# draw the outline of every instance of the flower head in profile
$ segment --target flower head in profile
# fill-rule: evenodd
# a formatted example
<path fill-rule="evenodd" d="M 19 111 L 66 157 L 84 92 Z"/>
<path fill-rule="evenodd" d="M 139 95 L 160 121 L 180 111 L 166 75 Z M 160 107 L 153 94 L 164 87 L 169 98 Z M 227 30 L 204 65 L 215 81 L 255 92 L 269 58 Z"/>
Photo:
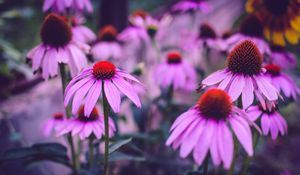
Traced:
<path fill-rule="evenodd" d="M 77 12 L 78 12 L 82 13 L 85 10 L 90 13 L 93 12 L 93 7 L 90 1 L 91 0 L 44 0 L 43 11 L 45 11 L 52 10 L 52 11 L 61 13 L 65 12 L 69 8 Z"/>
<path fill-rule="evenodd" d="M 49 119 L 42 124 L 42 129 L 44 136 L 49 137 L 52 133 L 53 131 L 57 131 L 61 128 L 62 128 L 63 125 L 65 121 L 65 118 L 63 113 L 55 113 L 52 118 Z"/>
<path fill-rule="evenodd" d="M 275 85 L 274 86 L 278 91 L 279 93 L 281 90 L 286 97 L 290 97 L 294 99 L 298 99 L 297 98 L 300 94 L 300 90 L 295 81 L 286 74 L 283 72 L 282 72 L 280 67 L 274 64 L 268 64 L 264 66 L 266 70 L 266 74 L 267 78 L 271 84 Z"/>
<path fill-rule="evenodd" d="M 210 89 L 203 94 L 199 99 L 196 105 L 178 117 L 173 124 L 170 131 L 171 133 L 165 145 L 172 145 L 173 149 L 176 149 L 180 147 L 180 156 L 184 158 L 188 156 L 193 151 L 193 158 L 198 165 L 201 165 L 209 151 L 212 158 L 213 164 L 217 166 L 223 163 L 224 168 L 229 169 L 233 158 L 234 147 L 231 129 L 236 136 L 238 140 L 247 152 L 249 156 L 253 156 L 252 135 L 250 128 L 250 124 L 252 124 L 249 120 L 245 112 L 233 105 L 229 95 L 225 91 L 218 89 Z"/>
<path fill-rule="evenodd" d="M 209 5 L 206 1 L 207 0 L 181 0 L 181 1 L 172 6 L 172 7 L 171 11 L 174 13 L 178 13 L 193 12 L 198 11 L 198 10 L 204 13 L 207 13 L 211 11 L 211 7 Z"/>
<path fill-rule="evenodd" d="M 27 54 L 27 58 L 32 61 L 32 67 L 33 71 L 42 70 L 42 75 L 45 80 L 58 74 L 58 67 L 59 63 L 64 63 L 68 65 L 73 77 L 87 65 L 87 59 L 84 52 L 83 53 L 82 48 L 90 48 L 86 45 L 73 41 L 73 37 L 71 29 L 63 17 L 53 13 L 50 13 L 45 19 L 41 29 L 40 35 L 42 43 L 35 47 Z"/>
<path fill-rule="evenodd" d="M 264 40 L 263 31 L 263 25 L 259 18 L 254 15 L 248 15 L 242 22 L 238 33 L 234 34 L 227 39 L 226 38 L 227 51 L 231 51 L 241 40 L 250 40 L 255 43 L 258 48 L 262 54 L 270 54 L 270 49 L 268 43 Z"/>
<path fill-rule="evenodd" d="M 122 56 L 122 49 L 119 43 L 118 44 L 117 36 L 118 32 L 117 32 L 116 28 L 111 25 L 107 25 L 100 29 L 99 33 L 98 34 L 98 42 L 95 43 L 92 47 L 91 52 L 94 57 L 98 60 L 99 60 L 120 59 Z"/>
<path fill-rule="evenodd" d="M 77 16 L 73 16 L 72 19 L 72 27 L 73 39 L 80 42 L 85 43 L 91 43 L 97 39 L 95 38 L 97 38 L 95 34 L 92 30 L 87 27 L 83 25 L 84 21 L 83 17 Z"/>
<path fill-rule="evenodd" d="M 66 120 L 64 123 L 63 127 L 57 131 L 57 136 L 63 135 L 69 133 L 73 134 L 71 136 L 78 135 L 81 140 L 83 140 L 87 138 L 92 135 L 94 135 L 97 139 L 101 139 L 102 135 L 104 135 L 104 116 L 99 114 L 99 112 L 97 108 L 95 106 L 92 110 L 91 114 L 87 116 L 87 115 L 84 114 L 84 106 L 81 106 L 78 111 L 74 118 Z M 115 125 L 112 119 L 110 117 L 109 120 L 109 137 L 113 136 L 116 129 Z"/>
<path fill-rule="evenodd" d="M 135 83 L 141 85 L 141 83 L 134 77 L 128 74 L 117 68 L 116 68 L 114 64 L 108 61 L 100 61 L 96 62 L 92 68 L 88 68 L 81 73 L 77 76 L 73 78 L 66 88 L 65 93 L 64 105 L 67 106 L 70 101 L 72 101 L 72 114 L 76 113 L 83 101 L 85 102 L 84 115 L 89 116 L 97 102 L 103 90 L 105 94 L 107 100 L 114 112 L 120 112 L 121 96 L 122 93 L 128 97 L 137 107 L 141 107 L 141 103 L 136 91 L 134 89 L 132 84 Z"/>
<path fill-rule="evenodd" d="M 285 46 L 287 40 L 291 44 L 297 44 L 300 36 L 299 34 L 300 30 L 300 13 L 299 15 L 300 7 L 299 9 L 300 2 L 296 0 L 247 0 L 246 7 L 246 11 L 249 13 L 253 13 L 261 19 L 263 26 L 264 36 L 273 43 L 277 45 Z"/>
<path fill-rule="evenodd" d="M 284 47 L 277 45 L 273 44 L 272 46 L 271 44 L 271 49 L 270 62 L 278 65 L 282 68 L 285 69 L 292 68 L 296 66 L 297 62 L 297 60 L 296 55 L 291 52 L 287 51 Z"/>
<path fill-rule="evenodd" d="M 259 118 L 261 118 L 260 121 L 263 134 L 267 136 L 270 132 L 271 136 L 271 137 L 274 141 L 278 136 L 280 132 L 281 135 L 283 135 L 287 134 L 288 127 L 286 121 L 279 112 L 278 112 L 276 107 L 275 107 L 270 110 L 268 109 L 264 109 L 260 106 L 251 106 L 246 111 L 249 117 L 252 121 L 256 121 Z"/>
<path fill-rule="evenodd" d="M 154 76 L 157 82 L 161 87 L 166 88 L 171 86 L 176 90 L 180 89 L 183 90 L 189 90 L 187 91 L 194 90 L 196 87 L 196 72 L 193 66 L 189 63 L 183 58 L 181 53 L 177 51 L 172 51 L 167 54 L 167 59 L 157 66 Z"/>
<path fill-rule="evenodd" d="M 254 99 L 254 94 L 264 108 L 274 105 L 274 101 L 278 100 L 279 94 L 275 87 L 267 80 L 262 67 L 263 58 L 261 54 L 255 44 L 252 41 L 246 40 L 236 46 L 229 54 L 227 58 L 227 68 L 218 71 L 210 75 L 202 81 L 202 85 L 205 87 L 207 86 L 218 85 L 218 88 L 225 90 L 231 97 L 234 102 L 241 96 L 243 108 L 247 108 L 252 104 Z"/>

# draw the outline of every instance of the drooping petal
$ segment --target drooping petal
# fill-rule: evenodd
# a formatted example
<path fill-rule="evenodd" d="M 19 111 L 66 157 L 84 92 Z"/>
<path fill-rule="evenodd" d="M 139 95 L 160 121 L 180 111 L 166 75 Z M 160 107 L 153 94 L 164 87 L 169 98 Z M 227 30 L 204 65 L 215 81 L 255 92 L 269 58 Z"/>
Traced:
<path fill-rule="evenodd" d="M 245 109 L 250 106 L 253 102 L 254 98 L 254 89 L 252 81 L 252 79 L 248 77 L 245 77 L 245 85 L 243 89 L 242 95 L 242 99 L 243 109 Z"/>
<path fill-rule="evenodd" d="M 218 131 L 219 132 L 218 143 L 218 147 L 223 163 L 224 167 L 227 169 L 229 169 L 231 165 L 231 163 L 233 159 L 234 149 L 233 138 L 231 133 L 226 123 L 220 123 L 219 127 L 220 127 Z"/>
<path fill-rule="evenodd" d="M 241 94 L 245 85 L 245 80 L 243 75 L 237 75 L 232 82 L 229 88 L 228 93 L 231 97 L 232 101 L 238 100 L 237 99 Z"/>
<path fill-rule="evenodd" d="M 262 77 L 260 76 L 256 76 L 255 79 L 257 83 L 257 85 L 259 89 L 266 98 L 270 101 L 274 101 L 278 99 L 277 90 L 266 80 Z"/>
<path fill-rule="evenodd" d="M 120 93 L 119 91 L 111 81 L 112 80 L 105 80 L 104 87 L 105 95 L 108 101 L 108 102 L 112 108 L 115 113 L 116 111 L 116 113 L 120 111 L 120 107 L 121 101 Z"/>
<path fill-rule="evenodd" d="M 270 129 L 270 124 L 271 126 L 270 120 L 268 115 L 264 114 L 263 113 L 261 120 L 261 124 L 262 130 L 264 135 L 267 135 Z"/>
<path fill-rule="evenodd" d="M 213 73 L 206 78 L 202 81 L 202 84 L 205 85 L 209 86 L 214 85 L 220 82 L 228 76 L 228 75 L 225 70 L 222 70 L 218 71 L 214 73 Z"/>
<path fill-rule="evenodd" d="M 90 116 L 91 113 L 96 104 L 97 101 L 101 93 L 102 87 L 102 81 L 96 81 L 96 82 L 93 86 L 89 91 L 88 95 L 87 93 L 85 104 L 84 111 L 85 116 Z"/>

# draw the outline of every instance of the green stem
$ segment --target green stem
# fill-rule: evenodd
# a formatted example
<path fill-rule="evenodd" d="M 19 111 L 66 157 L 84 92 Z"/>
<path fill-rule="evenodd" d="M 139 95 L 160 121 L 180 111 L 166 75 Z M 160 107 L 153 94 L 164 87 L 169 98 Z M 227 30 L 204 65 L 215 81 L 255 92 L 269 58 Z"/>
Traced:
<path fill-rule="evenodd" d="M 105 146 L 104 163 L 104 175 L 108 175 L 109 173 L 109 167 L 108 163 L 109 155 L 109 115 L 110 107 L 107 100 L 104 90 L 104 81 L 102 84 L 103 103 L 104 117 L 105 134 L 104 136 L 105 142 Z"/>
<path fill-rule="evenodd" d="M 208 175 L 208 166 L 209 160 L 208 156 L 207 156 L 204 163 L 203 172 L 204 175 Z"/>
<path fill-rule="evenodd" d="M 235 163 L 237 159 L 238 155 L 238 142 L 236 138 L 234 136 L 234 155 L 230 169 L 228 175 L 233 175 L 234 173 L 235 167 Z"/>
<path fill-rule="evenodd" d="M 157 43 L 153 37 L 152 41 L 152 45 L 156 52 L 157 56 L 157 60 L 156 60 L 158 64 L 160 61 L 160 56 L 161 58 L 160 51 L 160 50 L 157 44 Z"/>
<path fill-rule="evenodd" d="M 72 136 L 70 132 L 67 136 L 67 140 L 71 150 L 72 164 L 74 169 L 74 173 L 77 174 L 80 167 L 80 165 L 77 159 L 76 151 L 74 145 L 73 137 Z M 68 72 L 64 64 L 60 64 L 60 70 L 62 85 L 62 87 L 63 95 L 70 78 L 69 77 Z M 65 110 L 67 118 L 71 118 L 71 112 L 69 107 L 66 107 Z"/>
<path fill-rule="evenodd" d="M 252 158 L 247 155 L 248 156 L 244 159 L 242 167 L 239 173 L 239 175 L 246 175 L 247 173 L 247 172 L 251 159 Z M 253 136 L 253 142 L 254 152 L 255 150 L 259 139 L 259 135 L 257 131 L 254 131 Z"/>
<path fill-rule="evenodd" d="M 94 138 L 95 137 L 91 136 L 89 138 L 89 167 L 91 168 L 93 166 L 94 158 L 94 143 L 93 145 Z"/>

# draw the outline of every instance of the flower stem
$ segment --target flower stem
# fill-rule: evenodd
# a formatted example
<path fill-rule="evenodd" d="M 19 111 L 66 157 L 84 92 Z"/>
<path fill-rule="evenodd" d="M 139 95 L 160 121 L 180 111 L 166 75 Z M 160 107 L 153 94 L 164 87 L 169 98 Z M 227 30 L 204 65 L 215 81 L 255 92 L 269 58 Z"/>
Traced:
<path fill-rule="evenodd" d="M 109 173 L 109 167 L 108 163 L 109 155 L 109 115 L 110 107 L 107 101 L 107 99 L 104 90 L 104 81 L 102 84 L 103 103 L 104 117 L 105 134 L 104 136 L 105 142 L 105 146 L 104 163 L 104 175 L 108 175 Z"/>
<path fill-rule="evenodd" d="M 74 173 L 77 174 L 78 174 L 78 169 L 79 171 L 80 165 L 78 161 L 77 162 L 77 157 L 74 145 L 73 137 L 72 136 L 70 132 L 67 136 L 67 140 L 71 150 L 72 164 L 74 169 Z M 60 70 L 62 85 L 62 87 L 63 95 L 70 78 L 69 77 L 68 73 L 64 64 L 60 64 Z M 66 107 L 65 110 L 67 118 L 71 118 L 71 112 L 69 107 Z"/>
<path fill-rule="evenodd" d="M 251 157 L 248 156 L 244 159 L 242 167 L 239 173 L 239 175 L 246 175 L 247 173 L 248 168 L 251 160 Z M 257 131 L 254 131 L 253 136 L 253 142 L 254 152 L 255 150 L 255 149 L 257 145 L 259 139 L 259 135 Z"/>
<path fill-rule="evenodd" d="M 234 155 L 230 169 L 228 174 L 230 175 L 234 175 L 235 163 L 238 156 L 238 148 L 239 150 L 238 146 L 238 142 L 236 138 L 234 136 Z"/>
<path fill-rule="evenodd" d="M 91 136 L 89 138 L 89 167 L 91 168 L 93 166 L 94 158 L 94 143 L 93 145 L 94 138 L 95 137 Z"/>
<path fill-rule="evenodd" d="M 208 175 L 208 165 L 209 161 L 207 160 L 209 160 L 208 156 L 207 156 L 204 163 L 203 171 L 203 175 Z"/>

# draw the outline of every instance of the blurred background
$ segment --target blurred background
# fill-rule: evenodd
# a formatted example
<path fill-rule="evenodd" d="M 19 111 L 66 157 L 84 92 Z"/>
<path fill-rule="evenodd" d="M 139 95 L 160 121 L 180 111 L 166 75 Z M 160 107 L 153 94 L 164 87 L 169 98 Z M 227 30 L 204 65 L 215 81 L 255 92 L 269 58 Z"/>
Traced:
<path fill-rule="evenodd" d="M 43 0 L 0 0 L 0 155 L 6 150 L 23 146 L 28 146 L 34 143 L 49 142 L 65 142 L 60 138 L 52 137 L 46 138 L 42 135 L 41 128 L 41 124 L 54 113 L 63 111 L 61 88 L 59 79 L 55 78 L 45 82 L 40 75 L 32 73 L 31 68 L 26 62 L 26 53 L 37 44 L 40 42 L 39 36 L 39 32 L 41 24 L 45 15 L 42 11 Z M 290 171 L 294 175 L 300 175 L 300 153 L 299 149 L 300 141 L 300 117 L 299 102 L 295 103 L 290 103 L 281 110 L 283 116 L 285 116 L 289 125 L 289 132 L 287 136 L 281 137 L 275 141 L 268 139 L 261 140 L 256 153 L 249 170 L 250 174 L 263 175 L 278 175 L 286 170 Z M 171 6 L 177 2 L 176 0 L 93 0 L 94 13 L 86 15 L 86 25 L 96 33 L 102 25 L 108 24 L 112 24 L 117 27 L 118 31 L 122 31 L 128 24 L 128 15 L 138 9 L 143 9 L 155 17 L 160 18 Z M 147 161 L 138 161 L 138 163 L 134 163 L 130 161 L 124 162 L 120 166 L 115 165 L 118 170 L 115 174 L 130 175 L 154 174 L 156 175 L 171 174 L 185 174 L 186 162 L 176 158 L 177 163 L 172 162 L 172 157 L 162 157 L 169 154 L 171 150 L 167 149 L 164 154 L 160 154 L 153 152 L 153 157 Z M 209 13 L 204 16 L 199 18 L 199 23 L 207 21 L 212 25 L 219 34 L 232 29 L 238 22 L 239 17 L 244 14 L 244 7 L 245 1 L 241 0 L 209 0 L 214 8 Z M 59 175 L 69 173 L 69 169 L 56 163 L 46 162 L 27 165 L 23 162 L 19 161 L 4 164 L 0 164 L 0 175 L 33 175 L 37 174 L 42 175 Z M 296 54 L 299 54 L 299 46 L 288 47 Z M 300 68 L 298 64 L 295 71 L 295 76 L 299 79 Z M 153 133 L 154 140 L 160 136 Z M 217 174 L 223 171 L 218 169 Z M 149 134 L 147 137 L 153 139 Z"/>

